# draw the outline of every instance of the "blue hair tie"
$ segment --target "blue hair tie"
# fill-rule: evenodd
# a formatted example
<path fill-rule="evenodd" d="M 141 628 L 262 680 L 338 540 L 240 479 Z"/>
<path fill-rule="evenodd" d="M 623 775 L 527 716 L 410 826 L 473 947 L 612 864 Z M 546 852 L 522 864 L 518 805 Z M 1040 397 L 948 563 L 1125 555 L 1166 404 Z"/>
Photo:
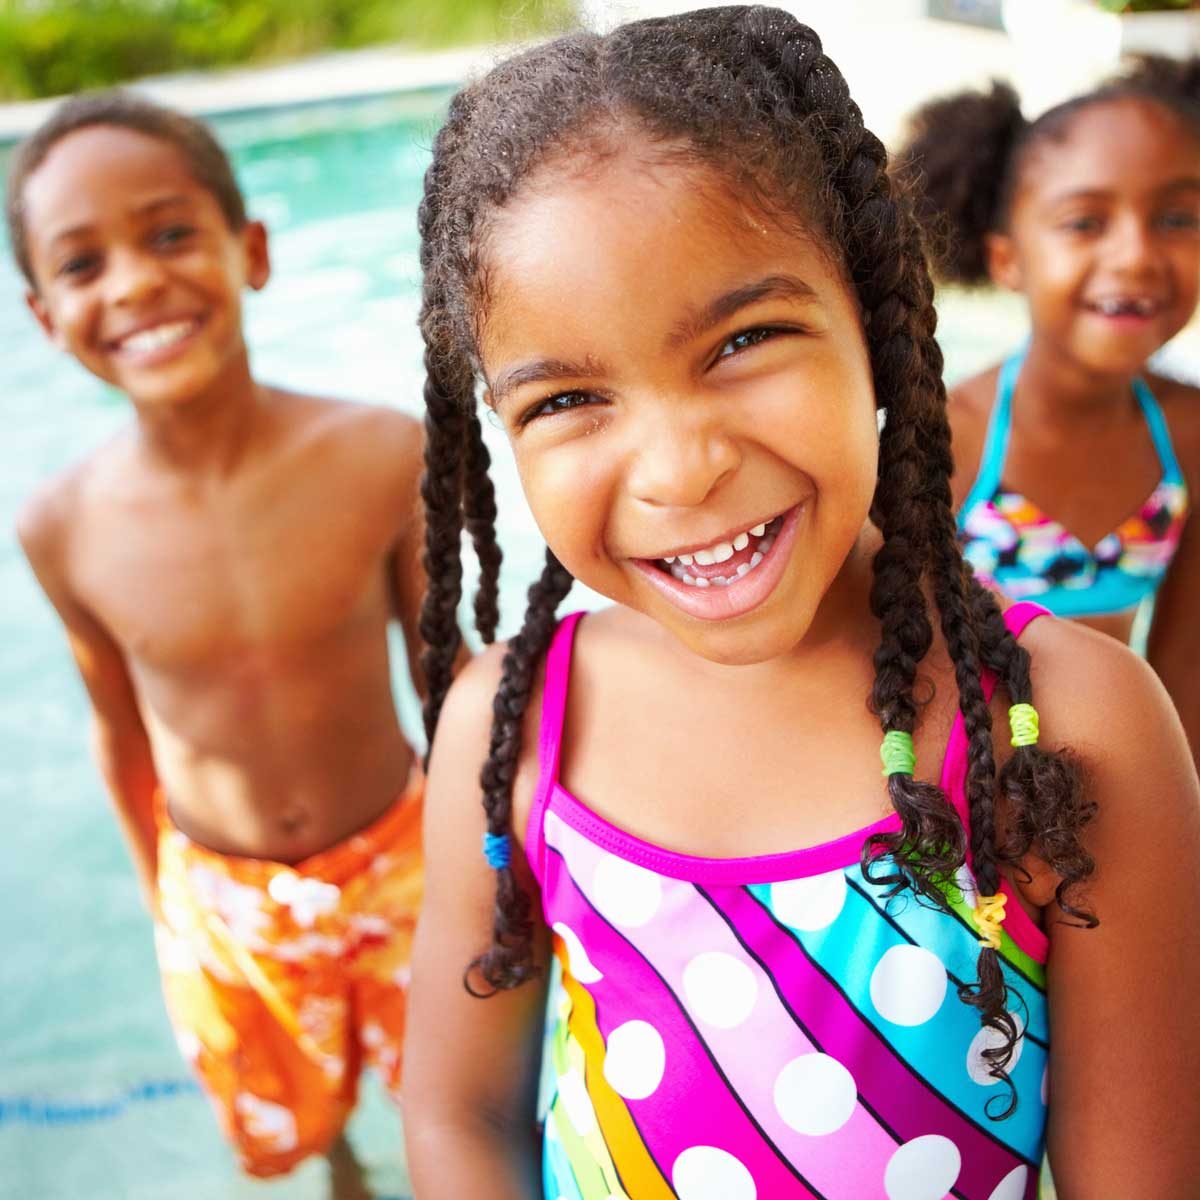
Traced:
<path fill-rule="evenodd" d="M 509 867 L 511 862 L 511 843 L 508 834 L 494 834 L 490 832 L 484 832 L 482 841 L 484 857 L 491 868 L 498 870 Z"/>

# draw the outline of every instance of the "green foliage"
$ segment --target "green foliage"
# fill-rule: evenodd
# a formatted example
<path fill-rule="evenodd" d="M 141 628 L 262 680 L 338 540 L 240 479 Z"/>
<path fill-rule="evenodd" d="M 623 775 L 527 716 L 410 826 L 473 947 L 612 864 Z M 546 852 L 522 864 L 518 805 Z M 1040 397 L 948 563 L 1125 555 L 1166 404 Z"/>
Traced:
<path fill-rule="evenodd" d="M 569 25 L 574 10 L 570 0 L 198 0 L 0 0 L 0 100 L 58 95 L 160 73 L 285 59 L 323 50 L 353 48 L 383 42 L 404 42 L 419 48 L 514 39 Z"/>
<path fill-rule="evenodd" d="M 1194 0 L 1097 0 L 1098 6 L 1106 11 L 1117 13 L 1155 12 L 1185 10 L 1194 7 Z"/>

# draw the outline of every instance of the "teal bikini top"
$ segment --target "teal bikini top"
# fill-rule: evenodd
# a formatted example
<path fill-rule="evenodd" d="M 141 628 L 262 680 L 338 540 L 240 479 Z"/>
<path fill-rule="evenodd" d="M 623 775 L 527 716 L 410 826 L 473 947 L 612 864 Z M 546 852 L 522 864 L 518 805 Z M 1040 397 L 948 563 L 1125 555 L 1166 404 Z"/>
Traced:
<path fill-rule="evenodd" d="M 1023 352 L 1008 358 L 1001 371 L 978 476 L 957 518 L 964 555 L 980 578 L 994 583 L 1014 599 L 1034 599 L 1058 616 L 1085 617 L 1128 611 L 1156 592 L 1177 550 L 1189 505 L 1187 487 L 1172 445 L 1163 410 L 1144 381 L 1135 379 L 1133 387 L 1164 473 L 1146 502 L 1091 548 L 1024 497 L 1004 487 L 1002 477 L 1011 427 L 1013 394 L 1024 358 Z"/>

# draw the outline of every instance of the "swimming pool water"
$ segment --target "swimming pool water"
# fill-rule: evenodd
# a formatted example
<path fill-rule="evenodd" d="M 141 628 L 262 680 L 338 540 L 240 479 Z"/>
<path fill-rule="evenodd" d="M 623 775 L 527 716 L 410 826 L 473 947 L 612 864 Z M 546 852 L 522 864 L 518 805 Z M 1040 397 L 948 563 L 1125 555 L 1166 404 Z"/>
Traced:
<path fill-rule="evenodd" d="M 100 1197 L 140 1200 L 208 1200 L 213 1197 L 315 1197 L 327 1195 L 325 1164 L 312 1161 L 284 1182 L 255 1184 L 240 1178 L 175 1048 L 160 1000 L 150 932 L 109 807 L 86 753 L 84 699 L 57 625 L 17 551 L 11 525 L 20 502 L 39 480 L 87 452 L 127 420 L 127 403 L 50 348 L 21 304 L 21 282 L 7 259 L 0 266 L 0 369 L 4 448 L 0 485 L 0 807 L 7 825 L 0 841 L 0 1200 Z M 265 292 L 248 298 L 248 332 L 256 370 L 262 378 L 306 390 L 419 410 L 421 349 L 415 330 L 419 282 L 414 214 L 432 134 L 447 98 L 443 93 L 416 94 L 221 119 L 217 128 L 232 152 L 252 210 L 271 229 L 274 275 Z M 993 360 L 1022 336 L 1021 306 L 1009 300 L 950 297 L 943 307 L 943 339 L 951 379 Z M 542 549 L 526 513 L 502 438 L 484 422 L 497 465 L 501 540 L 505 550 L 505 633 L 515 628 L 525 588 L 540 568 Z M 395 1115 L 373 1082 L 349 1132 L 379 1197 L 409 1194 Z M 414 729 L 415 705 L 399 685 L 401 711 Z"/>

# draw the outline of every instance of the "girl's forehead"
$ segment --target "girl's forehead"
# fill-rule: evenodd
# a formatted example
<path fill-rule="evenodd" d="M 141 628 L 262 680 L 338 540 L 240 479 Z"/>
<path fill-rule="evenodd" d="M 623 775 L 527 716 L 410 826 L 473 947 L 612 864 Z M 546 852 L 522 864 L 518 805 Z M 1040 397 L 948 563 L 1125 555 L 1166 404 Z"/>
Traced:
<path fill-rule="evenodd" d="M 1039 138 L 1029 146 L 1020 173 L 1018 192 L 1041 198 L 1084 191 L 1152 191 L 1168 185 L 1178 178 L 1194 177 L 1200 169 L 1200 131 L 1167 107 L 1149 98 L 1126 96 L 1092 103 L 1071 115 L 1062 128 Z"/>
<path fill-rule="evenodd" d="M 526 297 L 563 288 L 588 292 L 590 284 L 602 279 L 612 285 L 624 285 L 632 295 L 702 292 L 712 278 L 754 269 L 782 253 L 794 259 L 814 260 L 810 272 L 825 279 L 838 271 L 819 237 L 797 216 L 771 211 L 748 190 L 741 193 L 729 179 L 700 163 L 666 159 L 634 150 L 593 160 L 585 170 L 578 163 L 538 173 L 491 217 L 482 250 L 488 324 L 493 323 L 493 310 L 508 308 L 513 297 Z"/>

